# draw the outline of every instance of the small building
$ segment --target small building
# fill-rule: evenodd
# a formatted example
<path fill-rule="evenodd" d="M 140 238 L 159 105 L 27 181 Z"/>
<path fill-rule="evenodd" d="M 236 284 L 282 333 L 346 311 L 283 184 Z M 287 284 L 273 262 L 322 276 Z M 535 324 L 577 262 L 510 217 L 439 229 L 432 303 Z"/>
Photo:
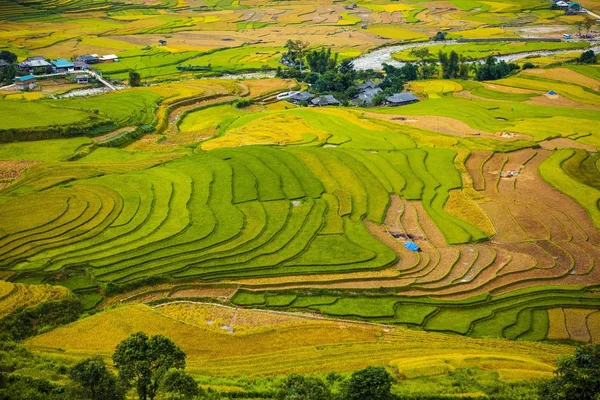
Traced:
<path fill-rule="evenodd" d="M 24 75 L 26 76 L 17 77 L 14 79 L 15 85 L 18 90 L 25 90 L 23 91 L 35 89 L 36 85 L 36 77 L 33 75 Z"/>
<path fill-rule="evenodd" d="M 97 55 L 84 55 L 77 57 L 76 62 L 80 62 L 84 63 L 88 65 L 95 64 L 99 62 L 99 59 Z"/>
<path fill-rule="evenodd" d="M 88 69 L 88 64 L 84 62 L 80 61 L 76 61 L 72 64 L 74 64 L 74 68 L 73 66 L 74 71 L 84 71 Z"/>
<path fill-rule="evenodd" d="M 386 97 L 385 104 L 391 106 L 400 106 L 418 102 L 418 98 L 413 95 L 412 93 L 408 92 L 402 93 L 396 93 L 390 96 Z"/>
<path fill-rule="evenodd" d="M 75 79 L 77 84 L 85 84 L 89 83 L 89 78 L 87 74 L 83 74 L 81 75 L 77 75 Z"/>
<path fill-rule="evenodd" d="M 581 11 L 583 7 L 582 6 L 580 3 L 576 2 L 569 2 L 568 5 L 568 9 L 573 11 L 577 12 Z"/>
<path fill-rule="evenodd" d="M 117 62 L 119 61 L 117 56 L 115 54 L 111 54 L 109 55 L 105 55 L 99 58 L 100 63 Z"/>
<path fill-rule="evenodd" d="M 420 248 L 418 245 L 411 241 L 409 241 L 403 246 L 406 248 L 411 251 L 416 252 L 417 252 L 421 249 Z"/>
<path fill-rule="evenodd" d="M 322 95 L 311 100 L 311 104 L 315 106 L 336 106 L 340 105 L 340 102 L 332 95 Z"/>
<path fill-rule="evenodd" d="M 35 71 L 33 69 L 42 68 L 46 69 L 52 66 L 48 61 L 46 61 L 44 57 L 40 56 L 33 56 L 35 57 L 30 57 L 18 64 L 20 69 L 31 74 Z"/>
<path fill-rule="evenodd" d="M 379 83 L 376 83 L 369 79 L 365 82 L 356 86 L 358 90 L 363 91 L 361 90 L 370 89 L 374 89 L 379 87 Z"/>
<path fill-rule="evenodd" d="M 567 2 L 563 1 L 559 1 L 555 3 L 556 8 L 563 10 L 567 10 L 569 7 Z"/>
<path fill-rule="evenodd" d="M 159 41 L 159 45 L 163 46 L 167 45 L 167 41 L 165 40 L 159 40 L 158 43 Z"/>
<path fill-rule="evenodd" d="M 365 89 L 351 101 L 353 104 L 359 106 L 370 105 L 378 94 L 380 94 L 383 90 L 380 87 L 370 88 Z"/>
<path fill-rule="evenodd" d="M 304 103 L 302 102 L 307 102 L 313 98 L 314 98 L 314 95 L 306 91 L 302 91 L 294 94 L 290 96 L 287 100 L 292 103 L 297 104 Z"/>
<path fill-rule="evenodd" d="M 71 62 L 66 59 L 62 58 L 59 58 L 53 61 L 52 62 L 53 68 L 55 73 L 71 72 L 74 71 L 74 63 Z"/>

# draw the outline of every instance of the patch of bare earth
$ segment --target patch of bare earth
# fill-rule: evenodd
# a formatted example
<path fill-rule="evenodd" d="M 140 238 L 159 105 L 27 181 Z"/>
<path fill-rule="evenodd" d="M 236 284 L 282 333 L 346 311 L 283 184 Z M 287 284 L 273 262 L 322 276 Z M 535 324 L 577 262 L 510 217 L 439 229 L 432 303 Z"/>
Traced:
<path fill-rule="evenodd" d="M 595 152 L 596 150 L 595 146 L 588 145 L 581 143 L 569 138 L 555 138 L 557 139 L 546 140 L 539 143 L 542 148 L 547 150 L 566 149 L 583 149 L 590 152 Z"/>
<path fill-rule="evenodd" d="M 32 161 L 0 161 L 0 189 L 6 187 L 12 183 L 16 180 L 20 178 L 24 170 L 30 166 L 38 162 Z"/>

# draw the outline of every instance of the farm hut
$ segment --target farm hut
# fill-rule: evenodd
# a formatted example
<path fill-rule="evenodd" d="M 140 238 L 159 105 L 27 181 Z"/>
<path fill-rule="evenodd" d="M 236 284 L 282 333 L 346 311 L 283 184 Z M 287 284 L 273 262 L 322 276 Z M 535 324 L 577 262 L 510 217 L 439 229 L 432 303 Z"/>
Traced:
<path fill-rule="evenodd" d="M 566 10 L 570 7 L 568 7 L 568 3 L 564 1 L 559 1 L 555 3 L 555 4 L 557 8 L 562 10 Z"/>
<path fill-rule="evenodd" d="M 72 64 L 74 64 L 74 68 L 72 68 L 76 71 L 83 71 L 88 69 L 88 64 L 84 62 L 80 61 L 76 61 Z"/>
<path fill-rule="evenodd" d="M 396 93 L 390 96 L 386 97 L 385 104 L 391 106 L 400 106 L 409 104 L 417 102 L 418 98 L 413 95 L 412 93 L 408 92 L 402 93 Z"/>
<path fill-rule="evenodd" d="M 84 55 L 77 57 L 76 62 L 80 62 L 84 63 L 88 65 L 95 64 L 99 62 L 99 59 L 97 55 Z"/>
<path fill-rule="evenodd" d="M 569 2 L 568 5 L 568 9 L 574 11 L 578 12 L 582 10 L 582 6 L 580 3 L 576 2 Z"/>
<path fill-rule="evenodd" d="M 167 45 L 167 41 L 165 40 L 159 40 L 158 43 L 159 41 L 159 45 L 163 46 Z"/>
<path fill-rule="evenodd" d="M 379 84 L 374 82 L 370 79 L 365 82 L 356 86 L 359 91 L 360 91 L 368 89 L 374 89 L 379 87 Z"/>
<path fill-rule="evenodd" d="M 323 95 L 311 100 L 311 104 L 315 106 L 335 106 L 340 105 L 340 102 L 332 95 Z"/>
<path fill-rule="evenodd" d="M 76 80 L 77 84 L 85 84 L 89 83 L 89 79 L 88 75 L 82 74 L 83 75 L 78 75 L 76 76 Z"/>
<path fill-rule="evenodd" d="M 99 58 L 99 61 L 103 63 L 112 62 L 117 62 L 119 61 L 117 56 L 115 54 L 111 54 L 109 55 L 105 55 Z"/>
<path fill-rule="evenodd" d="M 55 59 L 57 60 L 52 61 L 53 69 L 55 73 L 61 73 L 65 72 L 74 71 L 74 63 L 71 62 L 66 59 L 62 58 Z"/>
<path fill-rule="evenodd" d="M 18 90 L 30 90 L 35 88 L 36 86 L 36 77 L 33 75 L 28 75 L 24 76 L 18 77 L 14 79 L 15 85 Z"/>
<path fill-rule="evenodd" d="M 359 106 L 367 105 L 372 103 L 374 99 L 378 94 L 382 92 L 381 88 L 375 87 L 377 88 L 369 88 L 365 89 L 355 97 L 352 101 L 353 104 Z"/>
<path fill-rule="evenodd" d="M 288 100 L 289 101 L 295 104 L 304 103 L 302 102 L 307 102 L 313 98 L 314 98 L 314 95 L 306 91 L 304 91 L 295 94 L 289 97 Z"/>
<path fill-rule="evenodd" d="M 44 57 L 40 56 L 36 56 L 34 57 L 30 57 L 18 64 L 20 69 L 29 73 L 33 73 L 35 68 L 47 68 L 53 66 L 47 61 L 46 61 Z"/>
<path fill-rule="evenodd" d="M 409 241 L 403 246 L 406 248 L 411 251 L 416 252 L 417 252 L 421 249 L 420 248 L 418 245 L 411 241 Z"/>
<path fill-rule="evenodd" d="M 551 90 L 546 94 L 551 95 L 557 95 L 557 93 L 555 91 Z"/>

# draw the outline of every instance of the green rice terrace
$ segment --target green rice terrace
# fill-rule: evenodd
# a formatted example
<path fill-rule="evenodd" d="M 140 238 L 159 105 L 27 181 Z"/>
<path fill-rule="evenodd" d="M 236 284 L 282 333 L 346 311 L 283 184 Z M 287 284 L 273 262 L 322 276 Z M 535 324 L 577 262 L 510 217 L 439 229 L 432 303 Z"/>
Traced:
<path fill-rule="evenodd" d="M 0 227 L 0 324 L 24 310 L 37 310 L 49 303 L 80 302 L 82 318 L 32 328 L 24 345 L 38 353 L 71 361 L 93 353 L 68 340 L 74 335 L 92 339 L 96 323 L 109 333 L 94 349 L 106 358 L 123 334 L 147 318 L 194 349 L 183 335 L 237 335 L 236 326 L 218 319 L 251 314 L 266 326 L 249 328 L 258 344 L 276 331 L 281 344 L 297 336 L 304 349 L 297 371 L 324 370 L 318 357 L 307 354 L 324 345 L 292 327 L 298 317 L 323 323 L 353 327 L 336 346 L 362 346 L 366 328 L 378 330 L 379 350 L 367 346 L 350 358 L 352 367 L 362 367 L 373 351 L 378 363 L 406 371 L 390 343 L 402 342 L 397 335 L 441 335 L 460 353 L 459 346 L 492 346 L 481 359 L 497 360 L 504 347 L 534 357 L 521 362 L 539 366 L 547 345 L 553 358 L 579 343 L 600 343 L 600 76 L 598 26 L 588 21 L 600 11 L 600 1 L 583 2 L 584 10 L 561 9 L 544 0 L 469 1 L 329 2 L 173 0 L 67 0 L 7 1 L 0 3 Z M 263 353 L 236 353 L 230 366 L 226 350 L 212 367 L 200 352 L 189 357 L 196 375 L 255 376 L 249 366 L 256 355 L 269 371 L 276 369 Z M 439 358 L 423 376 L 443 375 L 456 368 Z M 62 71 L 56 61 L 39 68 L 35 56 L 64 60 L 78 70 Z M 518 381 L 519 367 L 486 366 L 490 369 Z M 550 377 L 554 358 L 543 367 L 521 379 Z M 293 350 L 276 346 L 272 352 L 287 351 L 289 363 L 294 364 Z M 84 54 L 96 61 L 82 67 Z M 295 321 L 277 327 L 284 316 Z M 194 303 L 204 311 L 189 311 Z"/>

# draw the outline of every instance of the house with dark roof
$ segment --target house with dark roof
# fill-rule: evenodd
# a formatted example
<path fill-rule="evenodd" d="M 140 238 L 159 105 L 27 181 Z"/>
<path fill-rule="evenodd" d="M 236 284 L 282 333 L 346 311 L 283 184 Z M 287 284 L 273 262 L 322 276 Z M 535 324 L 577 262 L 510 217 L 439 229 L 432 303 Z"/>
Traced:
<path fill-rule="evenodd" d="M 19 68 L 24 71 L 29 72 L 30 74 L 34 72 L 34 69 L 39 68 L 47 68 L 52 67 L 51 63 L 45 60 L 45 58 L 41 56 L 37 56 L 33 57 L 30 57 L 18 64 Z"/>
<path fill-rule="evenodd" d="M 99 57 L 98 59 L 97 55 L 84 55 L 77 57 L 76 62 L 82 62 L 88 65 L 95 64 L 99 62 Z"/>
<path fill-rule="evenodd" d="M 33 75 L 25 75 L 27 76 L 23 76 L 14 78 L 15 85 L 18 90 L 30 90 L 35 88 L 36 86 L 36 77 Z"/>
<path fill-rule="evenodd" d="M 81 75 L 77 75 L 75 79 L 77 84 L 85 84 L 89 83 L 89 78 L 87 74 L 83 74 Z"/>
<path fill-rule="evenodd" d="M 84 71 L 88 69 L 88 64 L 84 62 L 80 61 L 76 61 L 72 64 L 74 64 L 74 68 L 73 66 L 74 71 Z"/>
<path fill-rule="evenodd" d="M 367 80 L 367 81 L 361 84 L 359 84 L 356 86 L 359 91 L 361 91 L 367 89 L 374 89 L 379 87 L 379 83 L 376 83 L 371 80 Z"/>
<path fill-rule="evenodd" d="M 73 63 L 66 59 L 62 58 L 59 58 L 53 61 L 52 60 L 53 69 L 55 73 L 61 73 L 65 72 L 74 71 L 74 63 Z"/>
<path fill-rule="evenodd" d="M 402 93 L 396 93 L 389 96 L 385 98 L 384 104 L 391 106 L 400 106 L 409 104 L 414 103 L 419 101 L 417 97 L 415 97 L 412 93 L 408 92 Z"/>
<path fill-rule="evenodd" d="M 380 87 L 373 88 L 369 88 L 365 89 L 355 97 L 352 101 L 353 104 L 359 106 L 370 105 L 373 101 L 376 96 L 383 91 Z"/>
<path fill-rule="evenodd" d="M 307 102 L 316 96 L 306 91 L 302 91 L 304 92 L 299 92 L 291 96 L 287 99 L 290 102 L 295 104 L 299 104 L 305 102 Z"/>
<path fill-rule="evenodd" d="M 315 106 L 336 106 L 340 105 L 340 102 L 332 95 L 322 95 L 318 97 L 317 97 L 312 100 L 311 99 L 311 104 Z"/>

